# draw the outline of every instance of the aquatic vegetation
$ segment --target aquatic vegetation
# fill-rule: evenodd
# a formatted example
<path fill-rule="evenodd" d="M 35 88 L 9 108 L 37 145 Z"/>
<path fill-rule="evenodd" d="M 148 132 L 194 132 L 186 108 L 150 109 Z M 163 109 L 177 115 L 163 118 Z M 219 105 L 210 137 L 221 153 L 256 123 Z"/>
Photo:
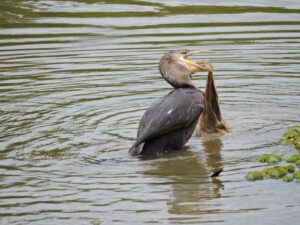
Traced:
<path fill-rule="evenodd" d="M 265 154 L 261 155 L 258 159 L 259 162 L 271 164 L 276 164 L 284 160 L 287 165 L 280 166 L 276 166 L 272 168 L 266 168 L 261 171 L 250 172 L 246 175 L 246 179 L 250 181 L 260 180 L 267 179 L 277 179 L 281 178 L 285 182 L 290 182 L 295 181 L 300 184 L 300 171 L 299 169 L 296 171 L 294 164 L 300 169 L 300 153 L 289 156 L 285 160 L 282 156 L 274 154 Z M 285 137 L 279 142 L 282 144 L 290 144 L 296 147 L 300 152 L 300 126 L 295 126 L 290 128 L 289 128 L 287 132 L 283 135 Z"/>
<path fill-rule="evenodd" d="M 299 160 L 300 160 L 300 154 L 295 154 L 291 156 L 290 155 L 287 159 L 286 157 L 286 162 L 290 163 L 294 163 Z"/>
<path fill-rule="evenodd" d="M 291 175 L 285 175 L 282 179 L 284 180 L 282 181 L 288 182 L 292 182 L 294 179 L 295 178 Z"/>
<path fill-rule="evenodd" d="M 288 128 L 288 131 L 283 135 L 283 139 L 278 142 L 281 144 L 289 144 L 295 146 L 299 151 L 300 149 L 300 126 L 295 126 Z"/>
<path fill-rule="evenodd" d="M 282 168 L 283 168 L 289 173 L 293 173 L 295 171 L 295 167 L 292 165 L 288 165 L 286 166 L 282 166 Z"/>
<path fill-rule="evenodd" d="M 246 175 L 246 179 L 250 181 L 263 180 L 265 177 L 265 173 L 261 171 L 252 171 L 254 172 L 250 172 Z"/>
<path fill-rule="evenodd" d="M 287 175 L 288 172 L 282 167 L 276 167 L 272 168 L 267 168 L 262 171 L 266 174 L 266 178 L 278 179 L 283 177 L 283 176 Z"/>
<path fill-rule="evenodd" d="M 98 219 L 93 219 L 92 221 L 91 219 L 91 224 L 94 225 L 100 225 L 101 223 L 102 222 Z"/>
<path fill-rule="evenodd" d="M 300 179 L 300 171 L 296 171 L 296 173 L 295 171 L 293 175 L 295 179 Z"/>
<path fill-rule="evenodd" d="M 265 162 L 271 164 L 275 164 L 283 160 L 283 159 L 280 155 L 272 154 L 264 154 L 260 156 L 258 160 L 260 161 L 258 162 Z"/>
<path fill-rule="evenodd" d="M 277 179 L 281 178 L 286 182 L 292 182 L 294 179 L 299 180 L 299 182 L 297 181 L 299 184 L 300 182 L 300 171 L 296 171 L 295 173 L 295 167 L 292 165 L 288 165 L 286 166 L 278 166 L 270 168 L 266 168 L 261 171 L 256 171 L 250 172 L 246 175 L 246 179 L 249 181 L 253 181 L 267 179 Z M 288 175 L 288 173 L 293 173 L 292 175 Z"/>

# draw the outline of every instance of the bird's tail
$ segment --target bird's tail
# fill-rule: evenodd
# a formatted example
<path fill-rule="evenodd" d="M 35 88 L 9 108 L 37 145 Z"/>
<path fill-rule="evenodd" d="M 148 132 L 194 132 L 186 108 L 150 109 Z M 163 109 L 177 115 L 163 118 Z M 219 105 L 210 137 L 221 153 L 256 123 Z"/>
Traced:
<path fill-rule="evenodd" d="M 130 155 L 133 156 L 140 156 L 142 152 L 145 142 L 143 142 L 137 145 L 133 145 L 129 150 Z"/>

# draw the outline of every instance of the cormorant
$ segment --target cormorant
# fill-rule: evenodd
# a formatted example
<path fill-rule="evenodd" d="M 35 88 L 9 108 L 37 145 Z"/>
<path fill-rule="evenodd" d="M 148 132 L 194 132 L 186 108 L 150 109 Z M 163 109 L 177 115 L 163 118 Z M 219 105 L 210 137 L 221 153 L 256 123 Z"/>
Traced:
<path fill-rule="evenodd" d="M 179 50 L 174 50 L 165 54 L 161 59 L 159 63 L 159 70 L 164 79 L 175 89 L 160 99 L 147 109 L 140 122 L 137 135 L 137 139 L 129 151 L 132 156 L 144 156 L 163 153 L 165 151 L 182 148 L 190 138 L 198 124 L 196 132 L 199 136 L 217 132 L 221 127 L 221 115 L 218 103 L 218 97 L 214 83 L 212 74 L 213 70 L 211 65 L 208 60 L 197 61 L 193 61 L 186 59 L 191 55 L 199 53 L 199 51 Z M 209 71 L 205 94 L 196 88 L 196 87 L 191 81 L 191 76 L 195 73 L 201 71 Z"/>

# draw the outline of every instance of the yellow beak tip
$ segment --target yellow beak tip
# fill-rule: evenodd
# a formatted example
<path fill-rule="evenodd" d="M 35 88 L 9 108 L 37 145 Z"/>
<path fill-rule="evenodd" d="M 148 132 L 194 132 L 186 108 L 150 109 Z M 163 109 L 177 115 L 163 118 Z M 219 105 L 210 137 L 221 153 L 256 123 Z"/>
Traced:
<path fill-rule="evenodd" d="M 214 72 L 213 71 L 213 69 L 211 65 L 209 64 L 204 66 L 200 65 L 195 62 L 194 61 L 185 59 L 185 63 L 191 68 L 191 67 L 195 67 L 204 71 Z"/>

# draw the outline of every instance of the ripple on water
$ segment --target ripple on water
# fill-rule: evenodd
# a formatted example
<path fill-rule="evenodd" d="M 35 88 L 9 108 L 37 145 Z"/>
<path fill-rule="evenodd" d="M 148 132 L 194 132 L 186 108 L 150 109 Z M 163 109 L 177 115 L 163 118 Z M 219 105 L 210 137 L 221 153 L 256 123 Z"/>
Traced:
<path fill-rule="evenodd" d="M 295 1 L 255 1 L 239 2 L 232 0 L 225 3 L 197 1 L 111 1 L 93 2 L 78 0 L 74 1 L 13 1 L 1 1 L 4 12 L 0 17 L 0 168 L 1 172 L 0 189 L 1 206 L 0 222 L 4 224 L 101 224 L 183 223 L 187 224 L 208 222 L 212 223 L 237 224 L 242 220 L 247 224 L 259 223 L 269 224 L 289 222 L 295 225 L 300 207 L 297 184 L 270 180 L 252 183 L 245 181 L 244 176 L 248 172 L 265 166 L 256 162 L 257 155 L 264 153 L 291 154 L 294 150 L 288 146 L 279 146 L 277 142 L 286 128 L 299 122 L 299 38 L 300 16 L 299 3 Z M 177 48 L 198 49 L 211 48 L 211 52 L 198 56 L 212 60 L 224 118 L 230 125 L 233 133 L 219 139 L 204 139 L 192 137 L 185 150 L 147 160 L 132 158 L 126 154 L 136 135 L 139 120 L 146 109 L 159 98 L 172 90 L 160 77 L 157 67 L 161 55 L 168 50 Z M 206 74 L 194 76 L 194 81 L 200 88 L 204 89 Z M 208 175 L 221 168 L 225 169 L 219 178 L 210 179 Z"/>

